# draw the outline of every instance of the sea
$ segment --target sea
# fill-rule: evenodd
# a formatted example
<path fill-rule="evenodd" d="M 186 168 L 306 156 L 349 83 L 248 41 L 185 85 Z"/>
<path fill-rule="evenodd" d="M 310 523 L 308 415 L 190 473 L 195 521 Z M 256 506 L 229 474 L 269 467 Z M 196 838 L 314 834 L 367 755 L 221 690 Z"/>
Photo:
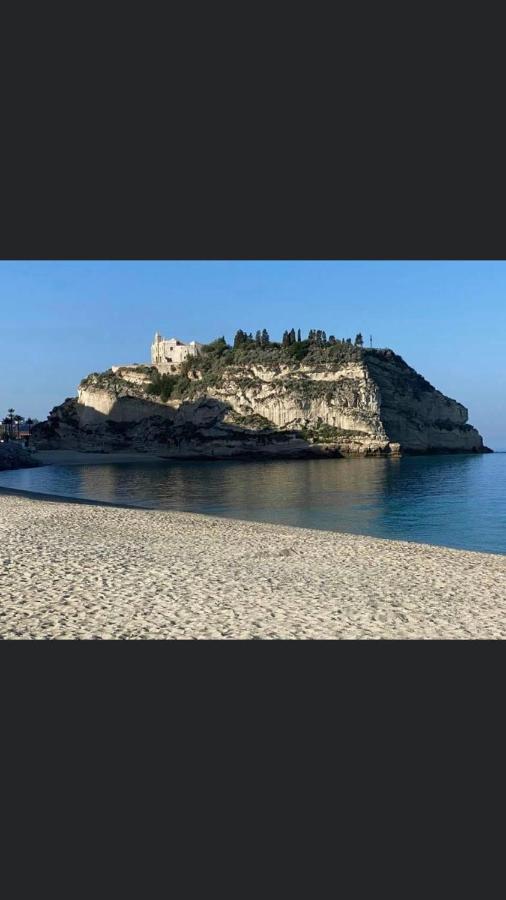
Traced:
<path fill-rule="evenodd" d="M 0 473 L 0 487 L 52 495 L 153 509 L 186 511 L 209 515 L 350 533 L 501 554 L 506 554 L 506 452 L 485 455 L 465 454 L 405 457 L 398 459 L 374 458 L 358 459 L 234 461 L 142 461 L 131 463 L 68 466 L 58 465 Z"/>

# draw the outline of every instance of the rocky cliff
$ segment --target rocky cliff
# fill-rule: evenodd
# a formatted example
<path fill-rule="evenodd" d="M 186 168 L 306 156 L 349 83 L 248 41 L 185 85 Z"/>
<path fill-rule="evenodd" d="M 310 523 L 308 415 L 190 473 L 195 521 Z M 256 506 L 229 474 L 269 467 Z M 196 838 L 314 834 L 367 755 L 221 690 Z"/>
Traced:
<path fill-rule="evenodd" d="M 34 429 L 33 442 L 41 448 L 60 448 L 151 451 L 163 456 L 196 457 L 221 457 L 249 455 L 397 455 L 404 452 L 485 452 L 481 435 L 467 423 L 468 411 L 460 404 L 444 396 L 390 350 L 366 350 L 338 342 L 335 346 L 301 348 L 301 352 L 287 352 L 278 345 L 235 351 L 219 340 L 175 374 L 161 376 L 154 367 L 127 367 L 89 376 L 80 384 L 77 398 L 72 398 L 53 410 L 47 422 Z"/>

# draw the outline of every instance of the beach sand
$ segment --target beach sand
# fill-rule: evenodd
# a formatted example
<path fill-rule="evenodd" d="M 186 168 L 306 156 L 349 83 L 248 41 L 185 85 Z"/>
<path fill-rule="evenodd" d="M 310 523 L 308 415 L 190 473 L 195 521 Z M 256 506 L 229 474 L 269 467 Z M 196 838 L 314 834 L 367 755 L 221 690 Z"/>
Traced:
<path fill-rule="evenodd" d="M 121 639 L 231 639 L 504 638 L 506 634 L 506 556 L 469 552 L 359 536 L 161 511 L 149 511 L 29 499 L 0 493 L 0 637 L 4 639 Z"/>

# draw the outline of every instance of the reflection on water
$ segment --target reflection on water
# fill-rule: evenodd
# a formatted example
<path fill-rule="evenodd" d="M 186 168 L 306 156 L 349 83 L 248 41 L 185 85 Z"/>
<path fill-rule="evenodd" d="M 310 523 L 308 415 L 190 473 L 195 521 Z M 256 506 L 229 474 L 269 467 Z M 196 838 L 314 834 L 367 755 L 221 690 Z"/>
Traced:
<path fill-rule="evenodd" d="M 381 504 L 389 469 L 388 460 L 376 460 L 371 467 L 365 460 L 351 466 L 344 462 L 315 460 L 286 462 L 278 461 L 248 462 L 179 463 L 139 466 L 102 466 L 99 473 L 94 467 L 81 467 L 77 476 L 79 497 L 96 497 L 99 489 L 101 499 L 140 503 L 158 508 L 173 509 L 280 522 L 308 527 L 309 515 L 312 523 L 319 522 L 318 527 L 334 530 L 354 507 L 364 521 L 371 521 L 381 513 Z"/>
<path fill-rule="evenodd" d="M 506 455 L 490 456 L 458 455 L 396 459 L 193 462 L 146 462 L 92 466 L 57 466 L 0 473 L 0 486 L 163 509 L 173 509 L 331 530 L 337 530 L 495 552 L 506 553 Z"/>

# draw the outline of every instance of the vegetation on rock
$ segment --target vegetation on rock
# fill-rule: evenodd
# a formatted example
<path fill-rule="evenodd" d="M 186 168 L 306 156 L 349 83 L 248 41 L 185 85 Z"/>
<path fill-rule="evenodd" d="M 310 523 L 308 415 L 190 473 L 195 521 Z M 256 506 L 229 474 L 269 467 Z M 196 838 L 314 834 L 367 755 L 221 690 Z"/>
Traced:
<path fill-rule="evenodd" d="M 14 469 L 35 467 L 39 465 L 38 461 L 32 457 L 31 453 L 23 448 L 17 441 L 8 441 L 10 442 L 0 444 L 0 471 Z"/>
<path fill-rule="evenodd" d="M 233 443 L 235 453 L 247 453 L 282 442 L 290 444 L 286 452 L 305 453 L 311 445 L 313 455 L 327 455 L 331 452 L 373 454 L 389 452 L 389 445 L 424 450 L 436 448 L 481 450 L 481 436 L 467 423 L 467 410 L 441 394 L 393 351 L 364 347 L 363 334 L 341 339 L 315 328 L 304 339 L 299 328 L 286 328 L 280 342 L 271 340 L 266 329 L 258 329 L 254 335 L 240 328 L 231 345 L 222 336 L 200 348 L 198 353 L 177 366 L 134 366 L 92 374 L 81 382 L 81 392 L 87 394 L 54 410 L 46 424 L 36 429 L 36 436 L 50 447 L 60 441 L 79 446 L 90 444 L 144 448 L 153 444 L 170 447 L 176 453 L 213 447 L 212 453 L 227 453 Z M 102 391 L 111 396 L 97 396 Z"/>
<path fill-rule="evenodd" d="M 258 330 L 255 337 L 241 330 L 237 332 L 232 347 L 223 336 L 202 347 L 200 356 L 188 358 L 175 373 L 161 374 L 155 367 L 145 366 L 135 368 L 138 372 L 149 376 L 150 380 L 141 390 L 165 403 L 169 401 L 191 400 L 204 394 L 221 383 L 224 375 L 234 369 L 234 379 L 242 389 L 254 388 L 258 381 L 249 371 L 240 373 L 239 369 L 250 370 L 253 366 L 262 367 L 278 373 L 283 369 L 296 373 L 303 362 L 304 367 L 319 370 L 336 370 L 346 363 L 361 361 L 364 354 L 358 335 L 354 345 L 350 339 L 337 340 L 333 335 L 327 339 L 325 331 L 311 329 L 307 339 L 302 340 L 299 328 L 297 335 L 293 327 L 290 331 L 286 330 L 281 343 L 271 341 L 266 329 Z M 125 391 L 125 380 L 110 369 L 103 373 L 92 373 L 80 383 L 81 390 L 100 389 L 121 393 Z M 323 396 L 331 394 L 331 383 L 323 384 L 307 379 L 294 379 L 286 384 L 301 396 Z"/>

